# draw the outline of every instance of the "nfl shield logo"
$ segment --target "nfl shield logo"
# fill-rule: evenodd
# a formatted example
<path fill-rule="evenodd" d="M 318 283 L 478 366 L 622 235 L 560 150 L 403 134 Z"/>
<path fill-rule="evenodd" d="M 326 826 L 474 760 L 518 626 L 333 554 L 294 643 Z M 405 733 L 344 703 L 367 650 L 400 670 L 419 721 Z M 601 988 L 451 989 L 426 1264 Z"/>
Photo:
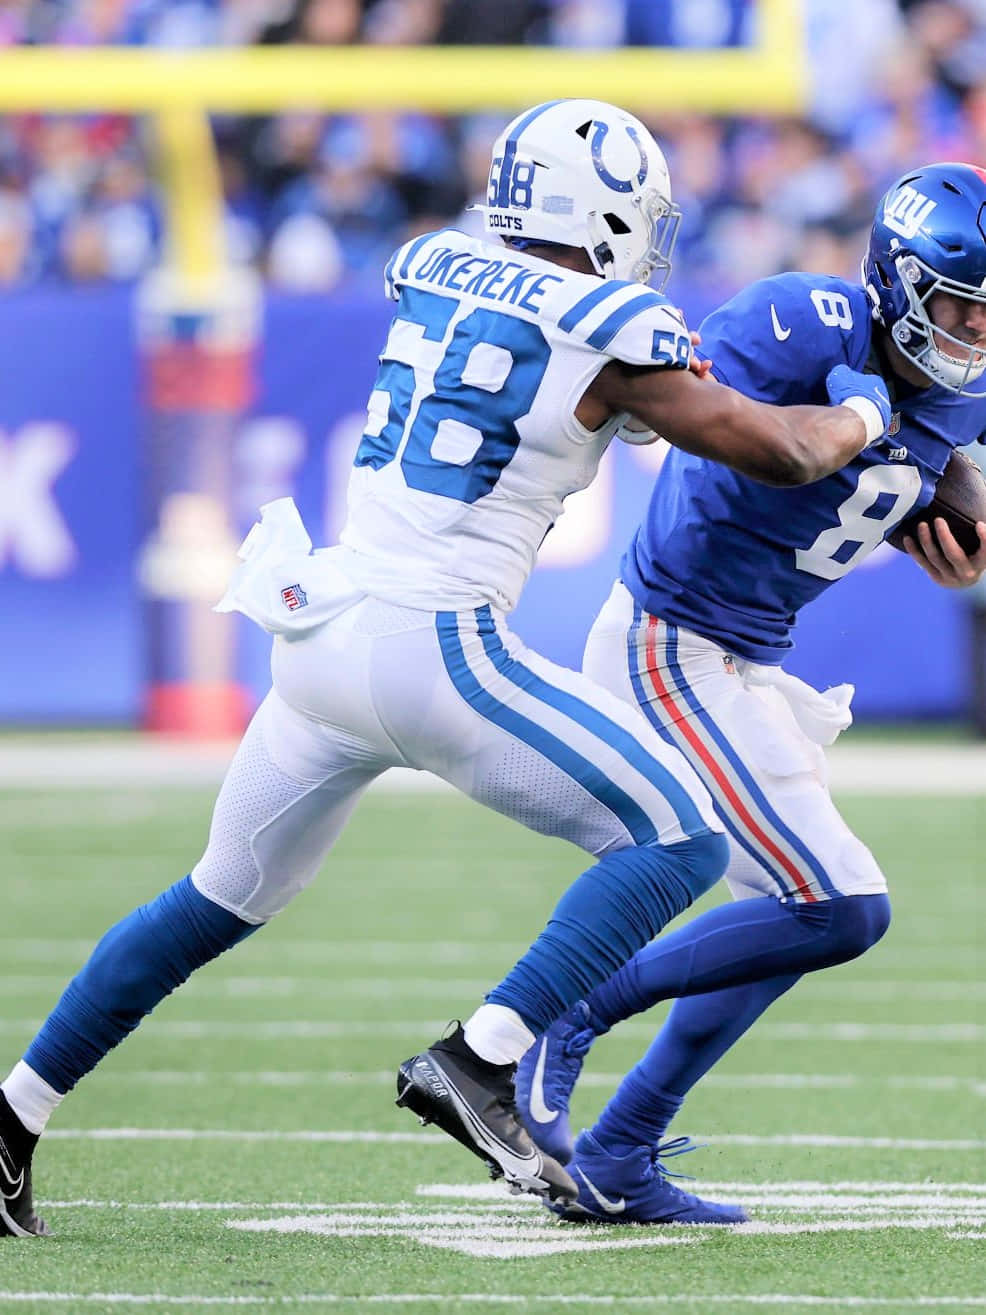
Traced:
<path fill-rule="evenodd" d="M 892 414 L 890 422 L 887 429 L 888 436 L 896 435 L 900 431 L 901 425 L 901 413 L 897 412 Z"/>
<path fill-rule="evenodd" d="M 290 611 L 294 611 L 307 605 L 308 601 L 305 591 L 301 588 L 300 584 L 295 584 L 281 589 L 281 597 L 283 602 Z"/>

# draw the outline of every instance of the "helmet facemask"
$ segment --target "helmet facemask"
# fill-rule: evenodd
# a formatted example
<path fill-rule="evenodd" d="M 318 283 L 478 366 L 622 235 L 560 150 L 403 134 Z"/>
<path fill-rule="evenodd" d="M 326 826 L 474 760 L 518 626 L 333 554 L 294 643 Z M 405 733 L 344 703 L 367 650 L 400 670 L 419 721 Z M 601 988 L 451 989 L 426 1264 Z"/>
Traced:
<path fill-rule="evenodd" d="M 639 204 L 650 235 L 648 247 L 636 265 L 631 277 L 640 283 L 649 283 L 657 276 L 656 288 L 663 291 L 671 272 L 673 251 L 677 240 L 681 217 L 680 209 L 655 189 L 651 189 L 639 199 Z"/>
<path fill-rule="evenodd" d="M 672 257 L 681 219 L 681 211 L 656 189 L 650 189 L 631 200 L 632 228 L 618 214 L 608 213 L 603 217 L 592 211 L 587 218 L 587 226 L 592 239 L 592 247 L 586 252 L 597 272 L 604 278 L 618 277 L 645 284 L 652 282 L 657 291 L 663 291 L 672 270 Z M 619 267 L 628 262 L 628 268 L 615 272 Z M 644 243 L 642 254 L 635 254 Z"/>
<path fill-rule="evenodd" d="M 940 292 L 962 300 L 986 305 L 986 289 L 977 289 L 942 276 L 913 254 L 903 254 L 894 261 L 907 298 L 908 310 L 891 328 L 892 337 L 899 350 L 932 381 L 955 393 L 979 396 L 980 392 L 969 387 L 986 372 L 986 347 L 976 347 L 942 328 L 933 319 L 930 306 L 932 298 Z"/>

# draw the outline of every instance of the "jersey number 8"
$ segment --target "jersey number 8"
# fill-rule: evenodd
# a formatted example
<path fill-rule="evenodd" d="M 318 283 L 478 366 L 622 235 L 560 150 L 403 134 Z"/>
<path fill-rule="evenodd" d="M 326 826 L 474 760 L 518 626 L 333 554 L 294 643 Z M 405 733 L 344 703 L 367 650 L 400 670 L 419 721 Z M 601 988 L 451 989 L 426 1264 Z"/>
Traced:
<path fill-rule="evenodd" d="M 864 469 L 853 493 L 836 508 L 838 523 L 823 530 L 809 548 L 796 550 L 795 557 L 797 569 L 833 582 L 846 574 L 879 545 L 889 531 L 907 515 L 920 494 L 922 483 L 920 471 L 912 465 L 880 465 Z"/>

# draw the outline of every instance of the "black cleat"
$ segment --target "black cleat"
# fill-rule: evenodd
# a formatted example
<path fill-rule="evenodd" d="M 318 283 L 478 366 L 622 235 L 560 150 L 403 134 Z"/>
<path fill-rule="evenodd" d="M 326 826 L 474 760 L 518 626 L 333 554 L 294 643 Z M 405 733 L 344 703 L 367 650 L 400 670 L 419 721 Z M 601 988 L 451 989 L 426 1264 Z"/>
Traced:
<path fill-rule="evenodd" d="M 32 1199 L 31 1160 L 38 1137 L 27 1130 L 12 1109 L 2 1091 L 0 1091 L 0 1236 L 30 1237 L 50 1235 L 51 1231 L 46 1222 L 35 1214 Z"/>
<path fill-rule="evenodd" d="M 569 1203 L 577 1199 L 578 1187 L 561 1165 L 538 1149 L 521 1123 L 514 1104 L 514 1073 L 517 1065 L 495 1065 L 482 1060 L 467 1046 L 461 1025 L 456 1025 L 455 1033 L 401 1064 L 397 1076 L 397 1105 L 411 1109 L 425 1123 L 435 1123 L 488 1165 L 492 1178 L 503 1177 L 513 1190 L 528 1192 L 554 1202 Z"/>

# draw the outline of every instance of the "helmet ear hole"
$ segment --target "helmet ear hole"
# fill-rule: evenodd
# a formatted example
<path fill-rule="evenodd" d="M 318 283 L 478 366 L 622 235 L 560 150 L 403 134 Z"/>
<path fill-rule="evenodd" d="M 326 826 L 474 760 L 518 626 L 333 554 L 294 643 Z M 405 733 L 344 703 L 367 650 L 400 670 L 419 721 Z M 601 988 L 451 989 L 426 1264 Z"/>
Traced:
<path fill-rule="evenodd" d="M 592 120 L 588 120 L 575 129 L 576 134 L 584 140 L 587 140 L 589 132 L 592 126 Z"/>
<path fill-rule="evenodd" d="M 883 264 L 877 261 L 874 265 L 882 284 L 885 289 L 891 289 L 892 283 Z"/>
<path fill-rule="evenodd" d="M 630 233 L 631 229 L 618 215 L 610 212 L 603 215 L 603 218 L 614 235 L 624 235 Z"/>

